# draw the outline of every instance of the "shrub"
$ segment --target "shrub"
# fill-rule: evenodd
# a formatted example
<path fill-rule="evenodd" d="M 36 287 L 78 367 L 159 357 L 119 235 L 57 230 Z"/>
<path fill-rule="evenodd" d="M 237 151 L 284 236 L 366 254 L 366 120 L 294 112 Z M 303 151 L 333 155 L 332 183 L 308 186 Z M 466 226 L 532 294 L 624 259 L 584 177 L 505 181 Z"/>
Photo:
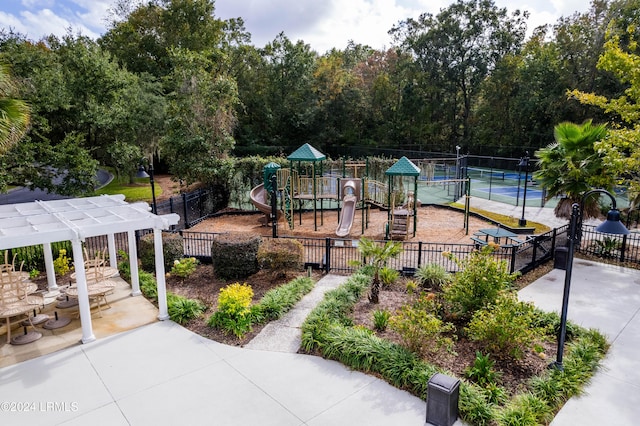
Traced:
<path fill-rule="evenodd" d="M 218 310 L 208 319 L 208 326 L 215 327 L 221 329 L 226 333 L 232 333 L 239 339 L 243 337 L 247 332 L 251 331 L 252 319 L 250 306 L 253 298 L 253 291 L 250 286 L 246 284 L 234 283 L 221 289 L 218 301 Z"/>
<path fill-rule="evenodd" d="M 530 393 L 523 393 L 514 397 L 497 416 L 498 424 L 508 426 L 512 425 L 517 426 L 536 426 L 542 424 L 548 424 L 553 418 L 552 410 L 546 402 L 537 396 Z"/>
<path fill-rule="evenodd" d="M 374 328 L 379 331 L 385 331 L 388 325 L 391 315 L 389 311 L 385 310 L 377 310 L 373 312 L 373 318 Z"/>
<path fill-rule="evenodd" d="M 189 321 L 198 317 L 203 313 L 205 306 L 195 299 L 190 299 L 180 296 L 172 294 L 169 294 L 168 301 L 168 312 L 171 319 L 179 324 L 183 325 L 189 322 Z"/>
<path fill-rule="evenodd" d="M 54 270 L 56 275 L 60 276 L 64 275 L 70 271 L 70 267 L 69 265 L 70 261 L 67 256 L 67 252 L 66 249 L 60 249 L 58 256 L 53 262 Z"/>
<path fill-rule="evenodd" d="M 410 280 L 406 282 L 406 286 L 405 290 L 408 294 L 412 294 L 416 292 L 417 288 L 417 285 L 415 281 L 414 280 Z"/>
<path fill-rule="evenodd" d="M 545 334 L 555 336 L 559 335 L 561 325 L 560 316 L 555 312 L 546 312 L 536 308 L 534 312 L 534 317 L 532 325 L 544 331 Z M 565 341 L 570 342 L 580 335 L 582 329 L 574 323 L 568 320 L 565 325 Z"/>
<path fill-rule="evenodd" d="M 298 240 L 284 239 L 269 239 L 263 241 L 260 245 L 257 254 L 257 261 L 260 268 L 270 270 L 279 275 L 284 275 L 287 270 L 302 270 L 304 249 L 302 244 Z"/>
<path fill-rule="evenodd" d="M 157 301 L 157 284 L 154 275 L 145 271 L 140 270 L 139 273 L 139 279 L 140 289 L 144 296 L 150 300 Z"/>
<path fill-rule="evenodd" d="M 198 262 L 197 258 L 192 257 L 187 258 L 183 258 L 179 260 L 175 260 L 172 267 L 170 272 L 171 274 L 180 278 L 183 280 L 187 278 L 195 272 Z"/>
<path fill-rule="evenodd" d="M 350 324 L 351 321 L 348 316 L 353 306 L 371 283 L 373 270 L 367 266 L 352 275 L 347 282 L 336 289 L 328 291 L 323 299 L 307 317 L 302 327 L 302 348 L 306 351 L 311 352 L 322 342 L 326 341 L 326 335 L 334 324 Z"/>
<path fill-rule="evenodd" d="M 490 351 L 505 356 L 516 359 L 521 359 L 527 349 L 532 347 L 534 343 L 542 334 L 541 330 L 532 326 L 534 318 L 534 306 L 529 303 L 518 301 L 515 292 L 501 292 L 494 304 L 475 313 L 466 329 L 470 338 L 476 341 L 482 341 Z"/>
<path fill-rule="evenodd" d="M 131 275 L 129 257 L 127 253 L 122 250 L 118 250 L 118 257 L 122 260 L 118 264 L 118 268 L 120 276 L 125 280 L 131 282 Z"/>
<path fill-rule="evenodd" d="M 391 286 L 399 278 L 400 274 L 397 270 L 387 267 L 382 267 L 379 273 L 380 279 L 384 287 L 385 286 Z"/>
<path fill-rule="evenodd" d="M 622 246 L 622 242 L 614 237 L 603 237 L 603 240 L 594 240 L 592 243 L 592 248 L 595 255 L 599 257 L 606 258 L 613 258 L 618 256 L 618 252 Z"/>
<path fill-rule="evenodd" d="M 431 264 L 423 265 L 417 270 L 415 276 L 422 287 L 425 288 L 438 291 L 452 280 L 451 274 L 447 272 L 443 266 L 432 262 Z"/>
<path fill-rule="evenodd" d="M 486 246 L 481 250 L 473 252 L 462 261 L 449 253 L 444 253 L 445 256 L 450 258 L 458 264 L 460 271 L 454 275 L 452 282 L 443 288 L 444 298 L 452 315 L 466 319 L 470 318 L 475 312 L 495 302 L 500 291 L 511 288 L 518 275 L 509 273 L 507 261 L 495 259 L 491 254 L 494 247 Z"/>
<path fill-rule="evenodd" d="M 299 301 L 302 297 L 313 289 L 315 283 L 311 278 L 305 277 L 299 277 L 286 284 L 270 290 L 266 292 L 258 304 L 254 305 L 252 311 L 257 320 L 262 321 L 267 321 L 274 320 L 279 318 Z"/>
<path fill-rule="evenodd" d="M 216 236 L 212 244 L 212 261 L 214 270 L 217 276 L 223 279 L 238 279 L 247 277 L 255 273 L 259 270 L 257 255 L 261 239 L 259 236 L 249 236 L 241 234 L 227 234 Z"/>
<path fill-rule="evenodd" d="M 184 254 L 183 241 L 183 237 L 177 233 L 162 233 L 163 252 L 164 260 L 164 267 L 167 272 L 171 269 L 175 260 L 183 259 Z M 154 234 L 150 233 L 143 236 L 139 239 L 138 249 L 139 257 L 142 269 L 149 272 L 155 272 L 155 257 Z"/>
<path fill-rule="evenodd" d="M 500 374 L 494 370 L 495 361 L 489 359 L 490 354 L 483 355 L 480 351 L 476 351 L 476 356 L 473 365 L 466 368 L 464 373 L 466 377 L 484 388 L 489 384 L 496 384 Z"/>
<path fill-rule="evenodd" d="M 453 343 L 451 339 L 443 336 L 443 333 L 453 330 L 453 325 L 445 323 L 435 315 L 437 308 L 435 301 L 435 295 L 432 293 L 420 295 L 416 302 L 410 305 L 405 305 L 399 309 L 398 313 L 391 317 L 389 324 L 392 329 L 399 333 L 404 343 L 410 350 L 422 355 L 427 349 L 431 352 L 435 352 L 444 345 L 450 348 Z"/>

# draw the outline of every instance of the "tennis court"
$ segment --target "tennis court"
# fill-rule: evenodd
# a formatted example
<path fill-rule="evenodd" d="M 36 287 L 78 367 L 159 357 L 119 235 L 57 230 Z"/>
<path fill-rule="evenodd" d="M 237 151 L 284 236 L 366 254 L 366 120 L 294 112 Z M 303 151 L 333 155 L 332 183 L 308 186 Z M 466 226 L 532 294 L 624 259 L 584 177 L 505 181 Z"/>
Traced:
<path fill-rule="evenodd" d="M 505 187 L 479 188 L 474 188 L 474 190 L 483 192 L 496 194 L 514 198 L 524 198 L 524 188 L 514 187 L 509 187 L 503 186 Z M 533 188 L 527 187 L 527 195 L 526 193 L 528 199 L 541 199 L 543 196 L 543 191 Z"/>

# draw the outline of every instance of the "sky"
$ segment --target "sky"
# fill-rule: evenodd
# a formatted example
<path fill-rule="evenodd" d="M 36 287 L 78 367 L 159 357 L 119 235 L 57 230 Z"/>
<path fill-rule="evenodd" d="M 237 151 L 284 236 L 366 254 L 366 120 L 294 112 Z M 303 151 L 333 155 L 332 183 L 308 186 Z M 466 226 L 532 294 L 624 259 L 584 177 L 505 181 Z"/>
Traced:
<path fill-rule="evenodd" d="M 215 0 L 215 16 L 222 19 L 242 17 L 247 31 L 252 34 L 252 44 L 261 48 L 282 32 L 293 42 L 301 40 L 321 54 L 332 48 L 344 49 L 349 41 L 370 46 L 376 49 L 383 49 L 392 46 L 388 32 L 395 24 L 408 18 L 416 18 L 422 13 L 431 13 L 435 15 L 455 0 Z M 109 11 L 115 0 L 0 0 L 0 29 L 11 29 L 25 35 L 33 41 L 50 34 L 61 36 L 69 32 L 97 38 L 104 33 L 110 19 Z M 506 7 L 509 12 L 517 9 L 530 11 L 528 23 L 529 34 L 537 26 L 556 23 L 560 17 L 569 16 L 576 12 L 585 13 L 589 8 L 591 2 L 584 0 L 493 0 L 498 7 Z"/>

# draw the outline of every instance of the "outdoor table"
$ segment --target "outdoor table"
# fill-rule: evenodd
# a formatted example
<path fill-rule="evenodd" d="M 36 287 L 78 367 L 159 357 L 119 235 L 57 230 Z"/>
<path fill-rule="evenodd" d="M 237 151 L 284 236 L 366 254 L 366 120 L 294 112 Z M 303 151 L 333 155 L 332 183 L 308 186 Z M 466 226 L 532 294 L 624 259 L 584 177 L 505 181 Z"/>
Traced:
<path fill-rule="evenodd" d="M 511 240 L 517 240 L 517 234 L 502 228 L 496 228 L 481 229 L 476 233 L 474 235 L 485 238 L 485 241 L 488 241 L 489 237 L 493 237 L 495 243 L 500 244 L 501 239 L 504 239 L 505 243 Z"/>

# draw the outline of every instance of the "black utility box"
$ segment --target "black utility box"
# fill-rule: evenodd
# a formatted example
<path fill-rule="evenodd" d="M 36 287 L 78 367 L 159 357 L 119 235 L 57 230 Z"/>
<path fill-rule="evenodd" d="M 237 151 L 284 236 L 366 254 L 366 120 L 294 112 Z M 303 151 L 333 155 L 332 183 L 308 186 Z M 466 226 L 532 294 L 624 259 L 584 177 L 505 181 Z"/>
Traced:
<path fill-rule="evenodd" d="M 460 380 L 438 373 L 431 377 L 428 383 L 426 425 L 441 426 L 451 426 L 456 420 L 458 416 L 458 410 L 459 390 Z"/>
<path fill-rule="evenodd" d="M 568 261 L 568 247 L 556 247 L 554 255 L 554 268 L 564 270 L 566 270 Z"/>

